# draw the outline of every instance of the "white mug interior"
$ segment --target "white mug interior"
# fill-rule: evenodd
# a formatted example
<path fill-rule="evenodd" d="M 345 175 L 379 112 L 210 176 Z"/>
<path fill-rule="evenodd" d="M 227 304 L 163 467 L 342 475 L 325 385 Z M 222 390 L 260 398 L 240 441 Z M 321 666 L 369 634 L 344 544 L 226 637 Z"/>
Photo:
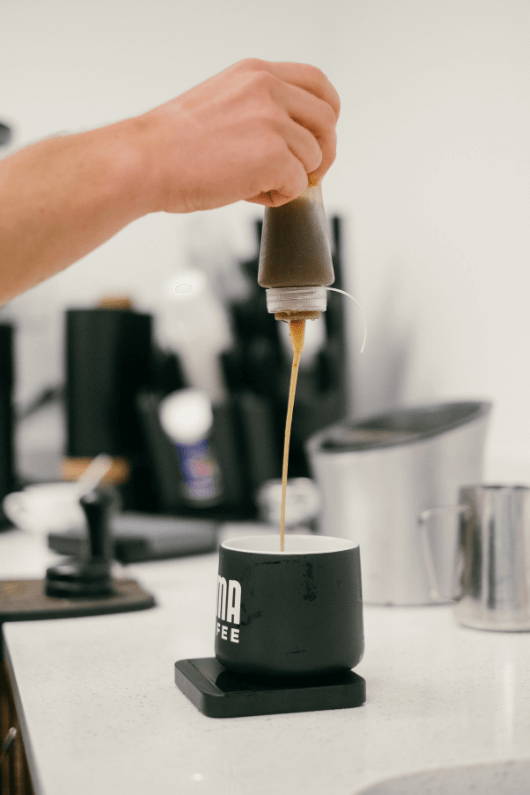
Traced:
<path fill-rule="evenodd" d="M 316 534 L 294 534 L 285 536 L 285 551 L 280 551 L 279 533 L 272 534 L 232 538 L 222 542 L 221 546 L 225 549 L 250 554 L 272 554 L 276 555 L 323 554 L 354 549 L 357 545 L 349 539 Z"/>

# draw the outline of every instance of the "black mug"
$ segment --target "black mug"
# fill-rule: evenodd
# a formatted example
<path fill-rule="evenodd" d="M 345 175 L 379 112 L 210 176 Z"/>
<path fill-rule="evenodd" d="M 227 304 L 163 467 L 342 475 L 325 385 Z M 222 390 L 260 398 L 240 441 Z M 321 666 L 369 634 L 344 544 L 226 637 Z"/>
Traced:
<path fill-rule="evenodd" d="M 294 535 L 286 537 L 285 552 L 279 551 L 279 538 L 277 534 L 227 540 L 220 546 L 218 583 L 215 654 L 217 658 L 228 670 L 248 676 L 265 677 L 282 677 L 323 676 L 351 669 L 360 661 L 364 648 L 361 583 L 359 548 L 346 539 L 320 535 Z"/>

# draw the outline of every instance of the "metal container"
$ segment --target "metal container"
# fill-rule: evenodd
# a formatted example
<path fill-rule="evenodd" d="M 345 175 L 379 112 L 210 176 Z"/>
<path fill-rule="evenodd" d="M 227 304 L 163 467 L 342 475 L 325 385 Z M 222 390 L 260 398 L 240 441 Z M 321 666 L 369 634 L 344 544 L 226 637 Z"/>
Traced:
<path fill-rule="evenodd" d="M 350 538 L 360 545 L 364 601 L 373 604 L 400 605 L 419 605 L 448 601 L 439 595 L 450 592 L 453 578 L 454 548 L 458 518 L 453 514 L 439 513 L 431 550 L 440 585 L 439 594 L 433 593 L 422 542 L 422 526 L 419 518 L 424 511 L 436 506 L 457 504 L 460 486 L 482 480 L 485 441 L 491 403 L 479 401 L 436 404 L 400 409 L 359 421 L 344 421 L 319 432 L 309 440 L 307 447 L 312 470 L 321 491 L 322 505 L 320 532 Z"/>
<path fill-rule="evenodd" d="M 425 552 L 434 595 L 455 601 L 455 616 L 461 624 L 477 629 L 500 631 L 530 631 L 530 488 L 523 485 L 481 484 L 474 486 L 466 486 L 459 491 L 459 505 L 426 511 L 422 519 L 425 529 Z M 429 527 L 430 518 L 442 510 L 457 512 L 459 516 L 459 528 L 454 560 L 454 588 L 445 594 L 438 586 L 438 574 L 431 552 L 433 537 Z"/>

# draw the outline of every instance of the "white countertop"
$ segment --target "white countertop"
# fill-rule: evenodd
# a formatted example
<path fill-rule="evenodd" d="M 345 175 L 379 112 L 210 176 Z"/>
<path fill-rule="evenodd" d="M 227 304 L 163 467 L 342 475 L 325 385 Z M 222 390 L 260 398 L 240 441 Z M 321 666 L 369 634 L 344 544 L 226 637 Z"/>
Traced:
<path fill-rule="evenodd" d="M 200 714 L 173 684 L 173 664 L 178 658 L 208 656 L 213 653 L 216 556 L 207 556 L 128 567 L 155 594 L 160 606 L 144 612 L 101 617 L 6 624 L 4 630 L 25 726 L 25 737 L 38 795 L 106 795 L 151 793 L 155 795 L 282 795 L 352 795 L 370 783 L 412 771 L 461 764 L 530 757 L 530 634 L 483 633 L 456 626 L 450 608 L 365 608 L 366 655 L 357 670 L 367 680 L 367 704 L 355 709 L 233 719 L 209 719 Z M 0 576 L 7 577 L 14 568 L 27 576 L 31 567 L 39 571 L 46 555 L 15 532 L 0 534 Z"/>

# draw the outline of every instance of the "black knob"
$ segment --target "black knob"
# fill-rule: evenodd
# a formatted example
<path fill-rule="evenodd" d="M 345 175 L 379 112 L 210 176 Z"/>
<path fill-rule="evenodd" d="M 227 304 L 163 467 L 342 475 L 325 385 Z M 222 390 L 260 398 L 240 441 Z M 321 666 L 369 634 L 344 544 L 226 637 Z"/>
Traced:
<path fill-rule="evenodd" d="M 45 591 L 50 596 L 68 598 L 82 598 L 86 599 L 111 596 L 114 592 L 111 575 L 112 542 L 109 525 L 110 513 L 114 501 L 112 495 L 100 487 L 81 497 L 80 502 L 86 517 L 88 533 L 88 559 L 67 559 L 56 565 L 48 568 L 46 572 Z"/>
<path fill-rule="evenodd" d="M 79 500 L 87 521 L 88 535 L 88 556 L 91 561 L 110 561 L 112 557 L 112 541 L 109 526 L 111 509 L 113 504 L 113 498 L 108 492 L 100 488 L 83 495 Z"/>

